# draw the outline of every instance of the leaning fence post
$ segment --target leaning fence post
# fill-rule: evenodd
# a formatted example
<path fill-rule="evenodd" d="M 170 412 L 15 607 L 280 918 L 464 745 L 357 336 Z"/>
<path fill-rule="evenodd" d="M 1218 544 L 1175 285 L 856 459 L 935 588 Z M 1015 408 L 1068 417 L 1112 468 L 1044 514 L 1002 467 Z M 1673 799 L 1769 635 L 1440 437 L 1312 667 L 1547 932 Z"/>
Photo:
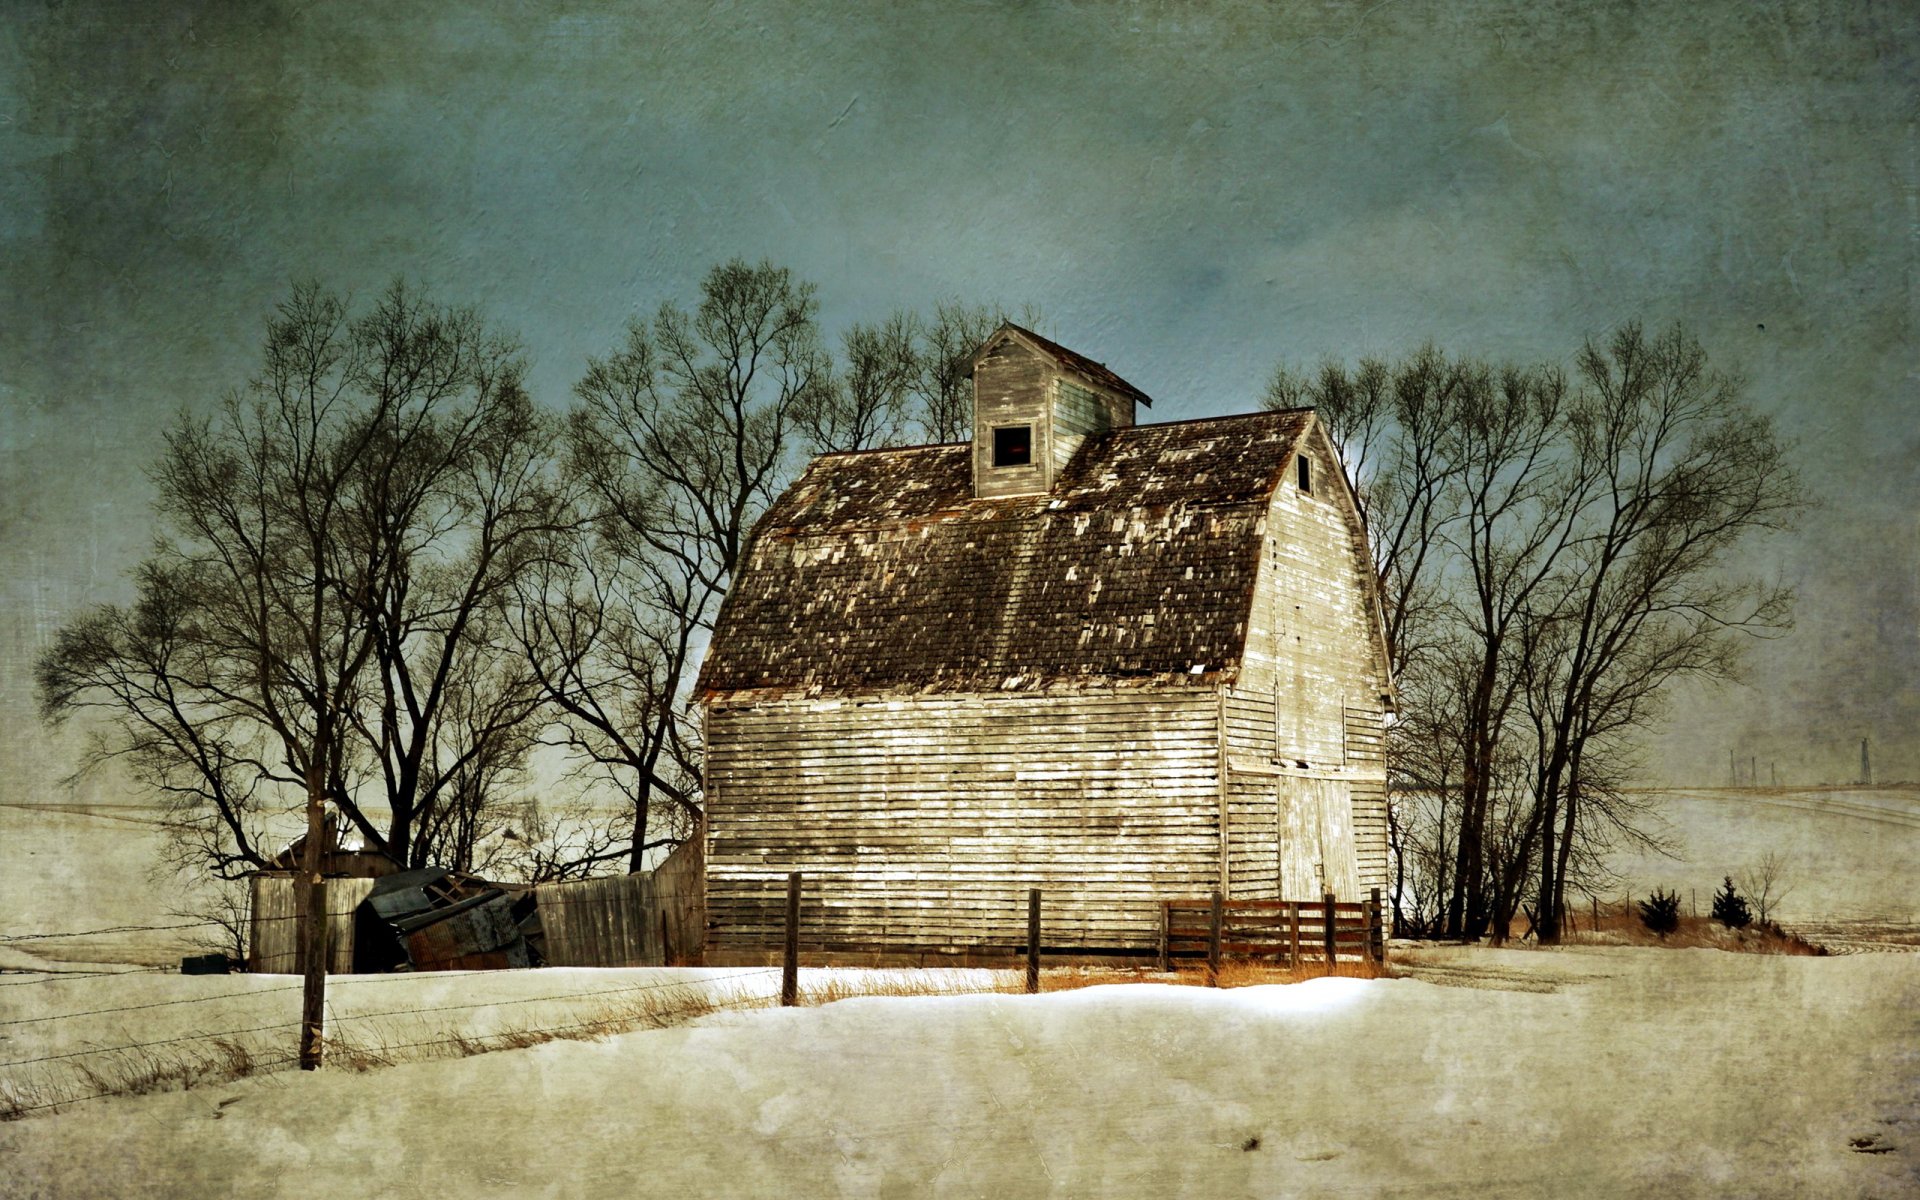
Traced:
<path fill-rule="evenodd" d="M 1218 986 L 1218 976 L 1221 963 L 1221 951 L 1224 897 L 1220 891 L 1216 890 L 1211 895 L 1208 953 L 1209 986 Z"/>
<path fill-rule="evenodd" d="M 1323 928 L 1325 959 L 1325 973 L 1330 974 L 1334 971 L 1336 952 L 1335 895 L 1329 891 L 1323 895 L 1324 924 Z"/>
<path fill-rule="evenodd" d="M 1041 912 L 1041 891 L 1035 888 L 1029 890 L 1026 974 L 1026 991 L 1030 994 L 1039 992 Z"/>
<path fill-rule="evenodd" d="M 1380 889 L 1376 887 L 1370 889 L 1367 913 L 1367 942 L 1366 955 L 1377 965 L 1383 963 L 1385 954 L 1384 947 L 1383 925 L 1380 904 Z"/>
<path fill-rule="evenodd" d="M 801 873 L 792 872 L 788 880 L 781 999 L 781 1006 L 793 1006 L 797 1004 L 798 932 Z"/>
<path fill-rule="evenodd" d="M 1164 974 L 1171 970 L 1170 951 L 1171 902 L 1162 900 L 1161 905 L 1159 938 L 1158 949 L 1158 970 Z"/>

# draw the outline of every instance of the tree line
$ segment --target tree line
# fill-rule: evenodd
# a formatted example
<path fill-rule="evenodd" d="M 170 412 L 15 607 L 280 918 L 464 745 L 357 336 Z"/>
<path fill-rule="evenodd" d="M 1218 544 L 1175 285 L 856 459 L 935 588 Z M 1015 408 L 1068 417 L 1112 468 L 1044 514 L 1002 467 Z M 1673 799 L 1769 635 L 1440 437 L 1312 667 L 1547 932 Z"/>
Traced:
<path fill-rule="evenodd" d="M 585 367 L 564 410 L 529 396 L 523 347 L 471 308 L 448 305 L 397 282 L 363 306 L 313 283 L 296 286 L 267 321 L 258 371 L 206 411 L 184 410 L 166 428 L 154 468 L 156 540 L 133 572 L 133 600 L 89 608 L 60 629 L 35 665 L 40 708 L 50 721 L 90 712 L 88 763 L 118 762 L 167 803 L 172 864 L 230 879 L 271 863 L 290 812 L 332 810 L 360 842 L 401 862 L 552 881 L 644 865 L 701 827 L 701 744 L 689 690 L 709 632 L 753 526 L 809 454 L 970 437 L 970 353 L 1008 314 L 953 302 L 850 327 L 831 348 L 819 328 L 816 290 L 776 265 L 733 260 L 708 272 L 691 309 L 667 302 Z M 1523 914 L 1544 941 L 1560 936 L 1570 890 L 1596 891 L 1607 847 L 1643 832 L 1645 796 L 1627 788 L 1635 744 L 1677 679 L 1729 677 L 1742 639 L 1786 630 L 1790 595 L 1728 569 L 1729 551 L 1750 534 L 1787 525 L 1802 502 L 1786 446 L 1682 328 L 1651 335 L 1631 323 L 1558 365 L 1496 365 L 1426 347 L 1402 359 L 1277 369 L 1264 397 L 1271 407 L 1314 406 L 1341 449 L 1370 534 L 1400 712 L 1389 737 L 1391 900 L 1398 934 L 1501 938 Z M 538 798 L 543 747 L 571 770 L 570 803 Z"/>
<path fill-rule="evenodd" d="M 271 863 L 292 812 L 331 810 L 360 843 L 402 862 L 552 881 L 642 864 L 694 835 L 701 821 L 699 730 L 688 697 L 699 655 L 752 527 L 808 454 L 971 436 L 970 351 L 1006 317 L 998 308 L 950 303 L 851 327 L 831 350 L 819 330 L 817 291 L 780 266 L 735 260 L 710 270 L 691 309 L 667 302 L 586 367 L 564 412 L 528 395 L 523 347 L 471 308 L 448 305 L 398 281 L 364 306 L 314 283 L 297 285 L 267 320 L 258 371 L 212 406 L 184 410 L 167 426 L 152 474 L 158 532 L 133 574 L 131 602 L 93 606 L 63 626 L 35 663 L 39 706 L 51 722 L 90 712 L 88 764 L 118 763 L 166 802 L 170 862 L 227 879 Z M 554 747 L 575 777 L 568 792 L 618 796 L 615 804 L 546 803 L 534 795 L 541 747 Z"/>
<path fill-rule="evenodd" d="M 1544 943 L 1561 938 L 1569 891 L 1600 891 L 1606 850 L 1622 840 L 1651 841 L 1642 821 L 1649 799 L 1625 786 L 1636 766 L 1634 738 L 1662 715 L 1670 686 L 1684 678 L 1725 679 L 1736 672 L 1744 639 L 1780 635 L 1790 626 L 1788 590 L 1731 569 L 1729 552 L 1752 533 L 1785 527 L 1804 502 L 1786 445 L 1743 399 L 1740 379 L 1712 367 L 1698 341 L 1679 326 L 1653 335 L 1632 323 L 1582 347 L 1567 370 L 1554 364 L 1496 365 L 1427 347 L 1401 360 L 1278 369 L 1266 393 L 1269 406 L 1313 405 L 1342 449 L 1369 530 L 1400 710 L 1389 740 L 1391 899 L 1400 935 L 1505 938 L 1521 916 Z"/>

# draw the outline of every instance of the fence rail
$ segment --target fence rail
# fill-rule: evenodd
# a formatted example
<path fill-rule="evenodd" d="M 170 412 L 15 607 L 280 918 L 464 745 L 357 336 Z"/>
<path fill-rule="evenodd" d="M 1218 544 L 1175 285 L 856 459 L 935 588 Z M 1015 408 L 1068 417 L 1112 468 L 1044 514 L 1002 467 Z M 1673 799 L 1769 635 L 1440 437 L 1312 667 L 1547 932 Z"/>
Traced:
<path fill-rule="evenodd" d="M 1171 899 L 1162 902 L 1160 950 L 1161 969 L 1170 969 L 1174 959 L 1206 958 L 1215 968 L 1223 956 L 1276 959 L 1293 968 L 1315 961 L 1330 969 L 1339 960 L 1385 962 L 1386 950 L 1379 891 L 1374 888 L 1366 902 L 1341 902 L 1328 893 L 1319 900 L 1227 900 L 1217 893 L 1207 899 Z"/>

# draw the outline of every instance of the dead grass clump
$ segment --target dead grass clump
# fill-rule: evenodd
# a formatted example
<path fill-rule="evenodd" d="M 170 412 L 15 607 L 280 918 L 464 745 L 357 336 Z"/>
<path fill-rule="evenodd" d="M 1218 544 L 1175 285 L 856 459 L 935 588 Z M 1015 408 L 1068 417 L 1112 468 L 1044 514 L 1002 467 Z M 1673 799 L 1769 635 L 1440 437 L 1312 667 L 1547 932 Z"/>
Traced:
<path fill-rule="evenodd" d="M 1591 917 L 1580 923 L 1584 928 L 1569 934 L 1565 940 L 1571 944 L 1649 946 L 1669 948 L 1706 948 L 1732 952 L 1797 956 L 1825 956 L 1828 952 L 1824 947 L 1788 932 L 1775 923 L 1756 923 L 1740 929 L 1730 928 L 1708 917 L 1681 916 L 1677 929 L 1663 937 L 1643 926 L 1636 917 L 1602 911 L 1596 931 Z"/>
<path fill-rule="evenodd" d="M 47 1099 L 41 1091 L 27 1087 L 11 1080 L 0 1081 L 0 1122 L 20 1120 L 47 1106 Z"/>
<path fill-rule="evenodd" d="M 0 1103 L 0 1119 L 12 1108 L 15 1116 L 36 1109 L 46 1109 L 88 1098 L 149 1094 L 230 1082 L 259 1073 L 273 1062 L 262 1063 L 249 1046 L 232 1038 L 214 1038 L 198 1045 L 162 1051 L 132 1049 L 102 1056 L 97 1062 L 81 1061 L 74 1068 L 89 1093 L 83 1097 L 50 1097 L 29 1105 L 9 1091 L 7 1103 Z"/>
<path fill-rule="evenodd" d="M 437 1037 L 396 1043 L 385 1031 L 356 1026 L 350 1032 L 327 1039 L 327 1061 L 358 1072 L 408 1061 L 475 1056 L 503 1050 L 525 1049 L 557 1041 L 589 1041 L 640 1030 L 667 1028 L 726 1008 L 767 1006 L 770 998 L 734 992 L 718 995 L 694 982 L 679 986 L 639 990 L 629 999 L 605 1003 L 557 1026 L 517 1026 L 486 1033 L 456 1031 Z"/>
<path fill-rule="evenodd" d="M 925 976 L 897 971 L 882 975 L 864 975 L 849 977 L 830 977 L 824 982 L 812 982 L 800 990 L 798 1000 L 804 1005 L 822 1005 L 852 998 L 882 996 L 905 997 L 995 993 L 1023 990 L 1023 978 L 1008 972 L 996 972 L 984 978 L 977 977 L 957 978 L 939 975 Z"/>

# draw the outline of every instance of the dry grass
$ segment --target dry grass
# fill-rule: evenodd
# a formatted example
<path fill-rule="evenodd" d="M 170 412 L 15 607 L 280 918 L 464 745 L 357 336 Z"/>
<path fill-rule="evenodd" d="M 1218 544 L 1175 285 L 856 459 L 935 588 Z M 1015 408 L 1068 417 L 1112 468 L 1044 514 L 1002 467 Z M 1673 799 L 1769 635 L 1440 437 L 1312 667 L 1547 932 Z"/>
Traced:
<path fill-rule="evenodd" d="M 649 1029 L 665 1029 L 725 1009 L 765 1007 L 776 1002 L 771 998 L 735 990 L 714 991 L 693 980 L 682 986 L 637 989 L 631 998 L 601 1004 L 578 1014 L 574 1020 L 555 1026 L 520 1025 L 487 1033 L 458 1031 L 439 1037 L 398 1042 L 393 1031 L 356 1026 L 327 1040 L 328 1061 L 351 1070 L 364 1071 L 408 1061 L 465 1057 L 505 1050 L 524 1049 L 556 1041 L 589 1041 Z"/>
<path fill-rule="evenodd" d="M 33 1086 L 12 1079 L 0 1086 L 0 1121 L 20 1119 L 41 1112 L 50 1112 L 82 1100 L 128 1095 L 141 1095 L 228 1083 L 292 1062 L 284 1056 L 261 1059 L 255 1049 L 233 1038 L 213 1038 L 168 1049 L 136 1048 L 101 1054 L 96 1060 L 78 1060 L 72 1069 L 80 1089 L 60 1090 L 49 1085 Z"/>
<path fill-rule="evenodd" d="M 1757 922 L 1744 929 L 1730 929 L 1707 917 L 1681 916 L 1678 929 L 1663 937 L 1646 928 L 1637 913 L 1615 908 L 1599 910 L 1597 928 L 1591 910 L 1579 915 L 1575 930 L 1564 939 L 1568 944 L 1649 946 L 1668 948 L 1708 948 L 1732 952 L 1795 956 L 1826 956 L 1827 949 L 1782 929 L 1775 923 L 1764 926 Z"/>

